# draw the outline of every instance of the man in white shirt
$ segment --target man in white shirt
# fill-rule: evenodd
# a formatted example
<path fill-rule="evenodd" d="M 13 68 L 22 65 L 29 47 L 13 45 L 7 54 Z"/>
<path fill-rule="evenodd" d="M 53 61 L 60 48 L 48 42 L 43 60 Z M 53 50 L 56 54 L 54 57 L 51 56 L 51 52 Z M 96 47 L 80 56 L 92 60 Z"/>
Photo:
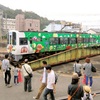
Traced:
<path fill-rule="evenodd" d="M 40 97 L 42 92 L 46 86 L 47 82 L 47 71 L 46 73 L 47 62 L 45 61 L 41 62 L 43 63 L 43 67 L 44 67 L 42 76 L 40 80 L 42 83 L 39 89 L 38 93 L 36 97 L 34 97 L 32 98 L 39 99 Z"/>
<path fill-rule="evenodd" d="M 55 90 L 55 74 L 53 70 L 52 71 L 51 66 L 47 66 L 46 69 L 48 73 L 47 80 L 47 85 L 43 95 L 44 99 L 45 100 L 47 100 L 47 95 L 50 94 L 51 98 L 51 100 L 55 100 L 54 94 Z"/>
<path fill-rule="evenodd" d="M 28 63 L 28 59 L 25 59 L 25 63 L 22 67 L 22 70 L 24 78 L 24 90 L 26 93 L 27 89 L 29 93 L 30 92 L 32 91 L 31 81 L 31 78 L 28 73 L 32 73 L 32 71 L 31 67 Z"/>

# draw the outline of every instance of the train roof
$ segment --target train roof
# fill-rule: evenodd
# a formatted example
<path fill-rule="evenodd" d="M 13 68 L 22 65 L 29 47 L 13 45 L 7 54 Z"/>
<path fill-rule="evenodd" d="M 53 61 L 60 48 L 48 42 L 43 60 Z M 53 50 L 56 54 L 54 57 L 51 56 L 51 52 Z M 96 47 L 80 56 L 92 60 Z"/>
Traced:
<path fill-rule="evenodd" d="M 69 32 L 65 31 L 54 31 L 50 32 L 46 31 L 18 31 L 21 32 L 36 32 L 43 33 L 41 32 L 53 33 L 66 33 L 79 34 L 87 34 L 89 33 L 77 32 L 71 32 L 67 31 Z"/>
<path fill-rule="evenodd" d="M 57 34 L 61 33 L 65 33 L 78 34 L 91 34 L 91 33 L 79 32 L 71 32 L 67 31 L 69 32 L 65 31 L 56 31 L 52 32 L 44 31 L 21 31 L 13 30 L 8 31 L 11 32 L 34 32 L 43 33 L 47 32 L 48 33 L 59 33 Z"/>

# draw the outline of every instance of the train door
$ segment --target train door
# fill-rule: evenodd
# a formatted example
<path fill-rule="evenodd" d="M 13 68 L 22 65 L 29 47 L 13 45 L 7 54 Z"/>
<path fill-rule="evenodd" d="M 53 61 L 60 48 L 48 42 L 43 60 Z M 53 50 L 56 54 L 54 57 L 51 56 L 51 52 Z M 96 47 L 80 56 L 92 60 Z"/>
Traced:
<path fill-rule="evenodd" d="M 14 46 L 15 44 L 16 46 L 16 33 L 14 32 L 9 32 L 7 36 L 7 51 L 11 53 Z"/>

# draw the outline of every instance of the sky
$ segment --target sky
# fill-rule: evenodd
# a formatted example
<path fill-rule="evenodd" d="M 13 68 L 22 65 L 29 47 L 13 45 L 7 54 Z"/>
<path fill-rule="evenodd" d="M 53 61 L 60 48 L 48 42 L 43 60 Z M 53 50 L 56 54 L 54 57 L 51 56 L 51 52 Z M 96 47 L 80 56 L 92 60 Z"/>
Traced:
<path fill-rule="evenodd" d="M 1 4 L 5 6 L 15 10 L 16 9 L 22 9 L 24 11 L 31 11 L 39 15 L 39 16 L 48 18 L 50 20 L 62 20 L 69 21 L 86 24 L 86 25 L 90 24 L 95 26 L 99 26 L 100 28 L 100 4 L 99 2 L 100 0 L 0 0 L 0 4 Z"/>

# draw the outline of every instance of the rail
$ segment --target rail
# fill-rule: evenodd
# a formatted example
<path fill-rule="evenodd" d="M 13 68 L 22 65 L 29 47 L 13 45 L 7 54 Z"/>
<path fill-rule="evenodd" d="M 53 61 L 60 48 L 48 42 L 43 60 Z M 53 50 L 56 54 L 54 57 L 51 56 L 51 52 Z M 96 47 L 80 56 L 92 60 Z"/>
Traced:
<path fill-rule="evenodd" d="M 82 59 L 88 57 L 86 56 L 90 57 L 93 56 L 100 55 L 100 48 L 73 48 L 75 49 L 68 50 L 58 53 L 57 53 L 53 55 L 48 56 L 40 59 L 29 62 L 29 63 L 33 70 L 43 68 L 42 62 L 43 60 L 48 61 L 46 62 L 52 66 L 53 65 L 61 64 L 62 63 L 66 63 L 72 61 L 74 61 L 76 59 Z"/>

